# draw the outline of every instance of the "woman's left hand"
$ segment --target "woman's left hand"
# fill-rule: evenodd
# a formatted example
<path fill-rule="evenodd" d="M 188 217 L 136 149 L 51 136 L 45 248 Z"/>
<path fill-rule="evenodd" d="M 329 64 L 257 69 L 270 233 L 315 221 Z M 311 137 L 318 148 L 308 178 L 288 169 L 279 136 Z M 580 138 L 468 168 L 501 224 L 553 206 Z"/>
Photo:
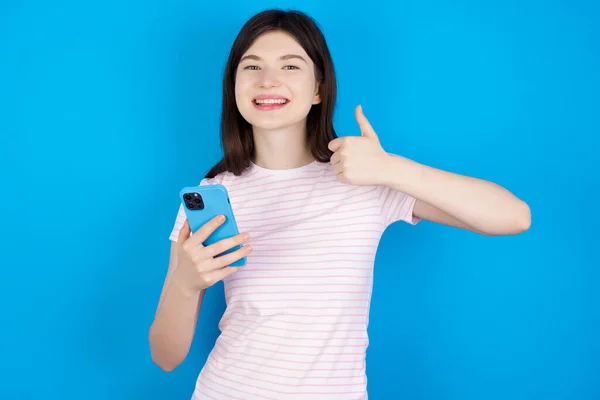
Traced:
<path fill-rule="evenodd" d="M 330 150 L 334 152 L 331 158 L 331 162 L 336 172 L 338 180 L 344 183 L 355 185 L 371 185 L 382 184 L 386 164 L 390 156 L 386 152 L 381 145 L 377 135 L 364 115 L 361 106 L 356 106 L 356 118 L 361 131 L 361 136 L 349 136 L 336 138 L 330 142 L 328 146 Z"/>

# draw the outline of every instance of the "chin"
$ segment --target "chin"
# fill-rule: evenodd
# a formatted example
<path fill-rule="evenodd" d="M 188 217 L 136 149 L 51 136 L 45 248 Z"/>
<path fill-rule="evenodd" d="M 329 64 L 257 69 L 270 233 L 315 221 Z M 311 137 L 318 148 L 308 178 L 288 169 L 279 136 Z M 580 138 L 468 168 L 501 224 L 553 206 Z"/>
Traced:
<path fill-rule="evenodd" d="M 253 128 L 263 130 L 279 130 L 293 126 L 303 121 L 288 121 L 280 119 L 274 120 L 268 120 L 261 118 L 254 118 L 247 121 L 252 125 Z"/>
<path fill-rule="evenodd" d="M 277 130 L 291 127 L 302 123 L 306 121 L 306 116 L 298 115 L 291 115 L 283 113 L 276 115 L 275 114 L 267 115 L 262 112 L 257 112 L 254 110 L 243 110 L 246 112 L 240 111 L 243 117 L 253 128 L 264 130 Z"/>

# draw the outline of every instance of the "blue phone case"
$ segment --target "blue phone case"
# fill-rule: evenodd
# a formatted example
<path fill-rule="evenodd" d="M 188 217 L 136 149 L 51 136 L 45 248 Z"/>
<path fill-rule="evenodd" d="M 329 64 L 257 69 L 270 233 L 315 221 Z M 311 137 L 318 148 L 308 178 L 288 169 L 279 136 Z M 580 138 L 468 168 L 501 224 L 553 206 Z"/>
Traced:
<path fill-rule="evenodd" d="M 225 215 L 226 221 L 211 234 L 208 239 L 203 242 L 203 245 L 208 246 L 223 239 L 238 235 L 239 231 L 229 199 L 228 193 L 225 186 L 218 184 L 190 187 L 185 187 L 180 191 L 179 196 L 188 220 L 192 233 L 194 233 L 207 222 L 220 214 Z M 246 256 L 229 265 L 232 266 L 240 266 L 244 265 L 246 261 Z M 218 255 L 220 256 L 234 251 L 242 247 L 238 245 Z"/>

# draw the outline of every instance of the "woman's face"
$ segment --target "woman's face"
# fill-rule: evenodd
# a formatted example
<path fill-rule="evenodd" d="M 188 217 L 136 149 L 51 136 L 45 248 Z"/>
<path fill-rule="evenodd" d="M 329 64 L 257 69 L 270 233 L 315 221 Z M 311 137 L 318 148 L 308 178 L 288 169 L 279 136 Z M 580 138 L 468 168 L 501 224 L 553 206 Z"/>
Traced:
<path fill-rule="evenodd" d="M 302 48 L 288 33 L 277 31 L 267 33 L 259 37 L 244 54 L 241 59 L 236 72 L 235 94 L 237 106 L 241 114 L 253 127 L 267 130 L 278 129 L 304 123 L 313 104 L 318 104 L 320 100 L 313 62 Z"/>

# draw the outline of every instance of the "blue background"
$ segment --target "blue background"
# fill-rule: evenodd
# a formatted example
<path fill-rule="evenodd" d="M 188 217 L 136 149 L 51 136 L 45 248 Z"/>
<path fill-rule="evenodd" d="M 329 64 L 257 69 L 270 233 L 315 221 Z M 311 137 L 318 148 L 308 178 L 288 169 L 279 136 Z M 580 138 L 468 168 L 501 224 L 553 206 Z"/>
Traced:
<path fill-rule="evenodd" d="M 196 339 L 187 360 L 173 373 L 165 373 L 151 362 L 147 336 L 168 263 L 169 235 L 178 208 L 177 192 L 185 185 L 196 184 L 220 154 L 218 132 L 222 73 L 231 43 L 247 17 L 267 7 L 300 7 L 318 19 L 329 41 L 338 72 L 340 96 L 335 121 L 339 135 L 359 134 L 353 108 L 360 102 L 387 150 L 439 168 L 490 179 L 507 187 L 531 205 L 533 221 L 530 231 L 516 237 L 486 237 L 429 223 L 414 227 L 397 223 L 384 234 L 377 260 L 368 356 L 369 392 L 372 399 L 441 400 L 600 399 L 600 279 L 598 195 L 600 188 L 599 148 L 600 120 L 600 5 L 592 1 L 405 1 L 395 4 L 372 1 L 332 5 L 309 0 L 272 2 L 128 1 L 109 0 L 98 4 L 73 1 L 3 2 L 0 6 L 0 208 L 2 224 L 0 298 L 0 399 L 189 399 L 197 375 L 218 332 L 216 324 L 223 309 L 221 285 L 209 291 L 202 310 Z"/>

